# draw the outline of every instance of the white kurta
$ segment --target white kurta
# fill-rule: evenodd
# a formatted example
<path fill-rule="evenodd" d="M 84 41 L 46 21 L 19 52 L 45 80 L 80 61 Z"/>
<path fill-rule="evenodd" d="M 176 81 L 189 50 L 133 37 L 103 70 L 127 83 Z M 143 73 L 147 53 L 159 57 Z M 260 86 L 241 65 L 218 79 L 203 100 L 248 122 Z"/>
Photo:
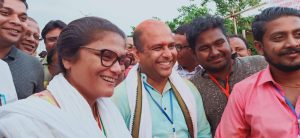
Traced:
<path fill-rule="evenodd" d="M 47 89 L 49 90 L 59 104 L 59 108 L 42 99 L 35 97 L 31 97 L 0 108 L 0 137 L 6 137 L 10 138 L 21 137 L 38 137 L 49 138 L 53 137 L 58 138 L 98 138 L 105 137 L 104 133 L 99 128 L 97 123 L 94 118 L 90 107 L 86 101 L 75 88 L 71 86 L 61 73 L 53 78 Z M 106 133 L 106 137 L 111 138 L 127 138 L 131 136 L 118 110 L 109 98 L 99 98 L 97 101 L 99 113 L 103 122 Z"/>

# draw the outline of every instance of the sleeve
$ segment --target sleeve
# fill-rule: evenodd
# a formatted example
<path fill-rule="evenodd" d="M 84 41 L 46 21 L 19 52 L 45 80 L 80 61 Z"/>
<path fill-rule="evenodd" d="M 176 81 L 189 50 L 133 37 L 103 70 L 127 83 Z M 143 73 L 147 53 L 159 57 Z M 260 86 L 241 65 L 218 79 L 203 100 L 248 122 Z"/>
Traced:
<path fill-rule="evenodd" d="M 127 95 L 125 81 L 122 82 L 115 88 L 114 93 L 111 99 L 119 110 L 125 122 L 128 129 L 129 129 L 131 113 L 128 101 L 128 97 Z"/>
<path fill-rule="evenodd" d="M 40 92 L 44 90 L 45 90 L 44 85 L 44 73 L 42 64 L 37 60 L 36 59 L 37 64 L 36 62 L 36 70 L 37 68 L 36 75 L 36 86 L 34 90 L 34 93 Z"/>
<path fill-rule="evenodd" d="M 198 128 L 197 133 L 198 138 L 210 138 L 212 137 L 209 122 L 207 120 L 205 113 L 203 104 L 201 95 L 200 94 L 198 90 L 190 81 L 186 80 L 187 83 L 193 94 L 194 95 L 197 106 L 197 124 Z"/>
<path fill-rule="evenodd" d="M 230 137 L 239 138 L 244 138 L 249 136 L 250 129 L 245 119 L 245 102 L 246 104 L 245 97 L 242 92 L 239 88 L 239 86 L 235 85 L 230 96 L 224 112 L 222 116 L 221 120 L 216 131 L 215 138 L 232 138 Z"/>
<path fill-rule="evenodd" d="M 0 117 L 0 137 L 3 138 L 15 138 L 34 137 L 54 137 L 53 134 L 53 132 L 48 127 L 48 126 L 43 123 L 39 121 L 20 114 L 13 113 L 9 113 L 5 115 Z"/>

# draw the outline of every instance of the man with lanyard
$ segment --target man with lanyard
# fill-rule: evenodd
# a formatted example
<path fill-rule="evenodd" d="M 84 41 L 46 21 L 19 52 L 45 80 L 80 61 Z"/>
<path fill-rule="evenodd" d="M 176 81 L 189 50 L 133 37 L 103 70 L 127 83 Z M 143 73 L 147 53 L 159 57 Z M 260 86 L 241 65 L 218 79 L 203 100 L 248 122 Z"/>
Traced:
<path fill-rule="evenodd" d="M 298 97 L 300 96 L 300 11 L 296 9 L 281 7 L 273 7 L 263 10 L 262 13 L 256 16 L 252 25 L 252 30 L 257 48 L 262 52 L 269 65 L 267 68 L 248 78 L 236 84 L 224 112 L 216 133 L 216 137 L 243 137 L 294 138 L 299 137 L 299 124 L 300 102 Z"/>
<path fill-rule="evenodd" d="M 139 64 L 133 67 L 124 81 L 119 85 L 117 87 L 113 96 L 113 99 L 120 111 L 133 137 L 133 138 L 172 137 L 189 137 L 193 138 L 202 137 L 211 137 L 210 127 L 205 116 L 201 97 L 195 86 L 187 80 L 181 78 L 177 72 L 172 70 L 177 58 L 177 53 L 173 36 L 169 27 L 163 22 L 155 20 L 146 20 L 137 26 L 133 34 L 134 44 L 137 49 L 137 55 L 139 58 Z"/>
<path fill-rule="evenodd" d="M 232 52 L 226 36 L 223 20 L 220 17 L 207 15 L 209 16 L 201 17 L 194 20 L 191 24 L 191 28 L 187 33 L 189 44 L 194 52 L 199 63 L 204 69 L 200 72 L 196 74 L 191 80 L 198 89 L 201 94 L 203 101 L 205 112 L 208 120 L 211 126 L 213 136 L 220 120 L 225 107 L 232 88 L 234 84 L 255 73 L 266 67 L 266 63 L 262 56 L 253 56 L 242 58 L 236 58 L 231 55 Z"/>

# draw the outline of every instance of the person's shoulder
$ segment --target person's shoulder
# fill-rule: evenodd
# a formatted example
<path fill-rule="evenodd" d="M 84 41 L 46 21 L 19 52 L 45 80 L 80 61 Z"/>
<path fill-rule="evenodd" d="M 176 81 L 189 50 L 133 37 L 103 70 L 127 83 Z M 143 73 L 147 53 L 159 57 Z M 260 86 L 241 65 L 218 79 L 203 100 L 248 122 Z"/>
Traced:
<path fill-rule="evenodd" d="M 260 55 L 255 55 L 251 56 L 241 57 L 236 58 L 242 62 L 244 62 L 254 64 L 267 64 L 267 63 L 264 57 Z"/>
<path fill-rule="evenodd" d="M 26 63 L 26 65 L 28 64 L 30 66 L 38 66 L 42 67 L 41 63 L 39 61 L 36 57 L 29 55 L 23 52 L 18 49 L 17 48 L 17 52 L 18 58 L 16 59 L 21 61 L 20 62 Z"/>
<path fill-rule="evenodd" d="M 48 90 L 44 90 L 44 91 L 37 93 L 33 94 L 32 96 L 40 98 L 55 106 L 59 107 L 59 105 L 56 100 L 53 96 Z"/>
<path fill-rule="evenodd" d="M 203 77 L 204 71 L 205 73 L 205 69 L 202 68 L 202 69 L 195 73 L 196 74 L 192 76 L 189 80 L 194 83 L 195 83 L 204 79 Z"/>
<path fill-rule="evenodd" d="M 261 70 L 266 68 L 268 64 L 264 57 L 259 55 L 255 55 L 253 56 L 243 57 L 239 57 L 235 59 L 240 63 L 238 64 L 242 67 L 241 68 L 248 72 L 250 72 L 255 73 Z"/>
<path fill-rule="evenodd" d="M 246 92 L 251 90 L 258 85 L 258 83 L 260 79 L 265 71 L 265 69 L 262 70 L 248 77 L 237 83 L 236 83 L 234 87 L 239 88 L 237 89 L 242 90 Z"/>

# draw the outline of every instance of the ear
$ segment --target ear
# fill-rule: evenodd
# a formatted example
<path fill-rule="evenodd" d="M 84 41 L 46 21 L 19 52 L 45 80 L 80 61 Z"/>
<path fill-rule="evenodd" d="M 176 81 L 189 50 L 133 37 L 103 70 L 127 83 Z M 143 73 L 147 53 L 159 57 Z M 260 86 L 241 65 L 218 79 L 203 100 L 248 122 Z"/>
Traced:
<path fill-rule="evenodd" d="M 133 52 L 137 62 L 139 62 L 139 56 L 137 55 L 137 51 L 138 52 L 136 48 L 134 46 L 133 51 Z"/>
<path fill-rule="evenodd" d="M 62 59 L 62 61 L 63 65 L 66 70 L 70 70 L 72 66 L 72 62 L 68 60 L 64 59 Z"/>
<path fill-rule="evenodd" d="M 138 50 L 135 51 L 135 52 L 138 59 L 140 59 L 140 58 L 142 55 L 143 54 L 142 51 Z"/>
<path fill-rule="evenodd" d="M 263 44 L 260 42 L 255 40 L 254 42 L 254 46 L 256 50 L 257 50 L 260 55 L 263 55 L 264 51 L 263 53 Z"/>

